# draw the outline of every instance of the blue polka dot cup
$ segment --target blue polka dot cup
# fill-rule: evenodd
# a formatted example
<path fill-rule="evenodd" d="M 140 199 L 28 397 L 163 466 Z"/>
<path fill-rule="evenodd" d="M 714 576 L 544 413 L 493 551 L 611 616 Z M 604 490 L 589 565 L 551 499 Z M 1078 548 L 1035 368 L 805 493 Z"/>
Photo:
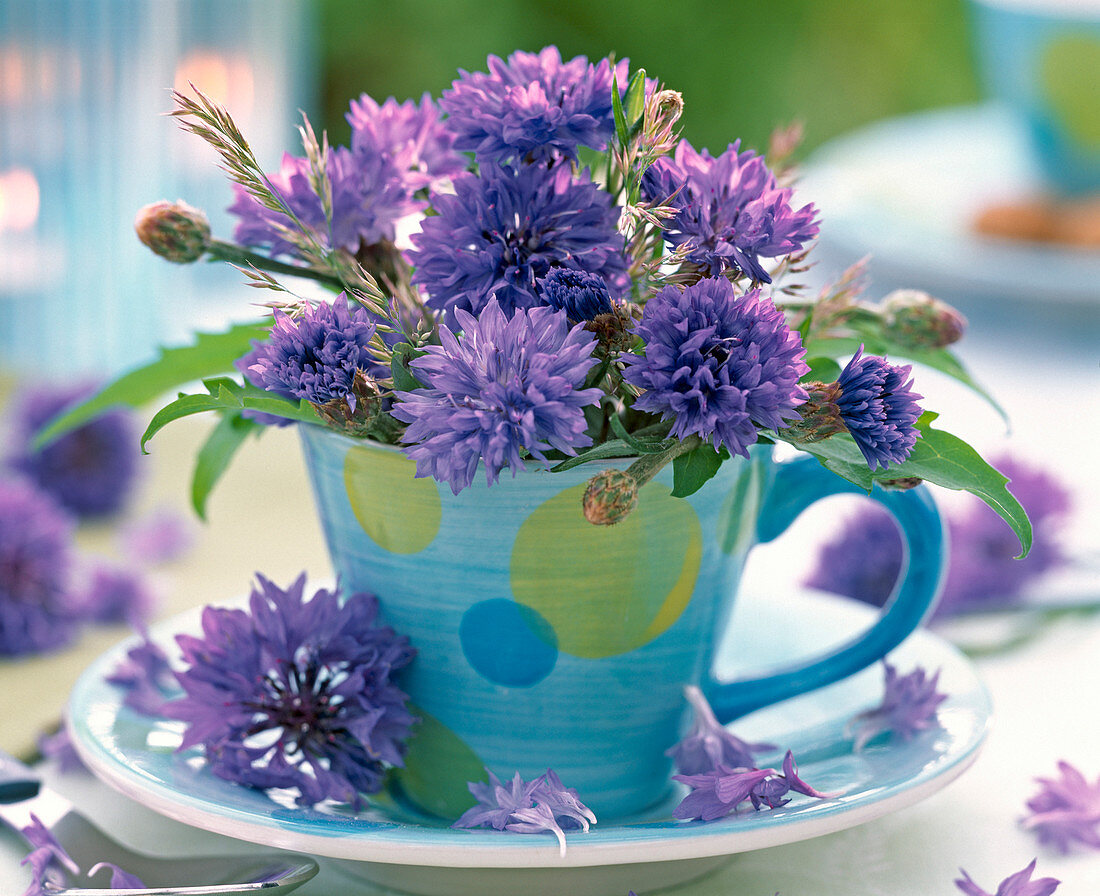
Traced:
<path fill-rule="evenodd" d="M 552 768 L 602 820 L 628 817 L 659 804 L 671 795 L 671 759 L 666 755 L 690 722 L 683 687 L 701 686 L 722 722 L 853 674 L 885 655 L 919 625 L 935 599 L 942 571 L 944 526 L 924 488 L 873 494 L 895 517 L 906 539 L 911 561 L 894 598 L 874 627 L 839 649 L 812 659 L 776 656 L 792 665 L 777 673 L 717 681 L 710 667 L 724 633 L 745 561 L 754 544 L 777 537 L 805 507 L 828 495 L 857 490 L 807 457 L 776 464 L 767 446 L 755 446 L 749 459 L 733 458 L 699 492 L 685 499 L 671 497 L 671 469 L 641 488 L 636 510 L 615 526 L 592 526 L 581 514 L 586 481 L 597 471 L 629 461 L 589 463 L 560 473 L 530 470 L 486 488 L 483 475 L 455 497 L 447 485 L 414 477 L 415 465 L 396 449 L 348 438 L 319 427 L 301 426 L 303 446 L 326 537 L 343 588 L 377 594 L 385 622 L 409 637 L 419 653 L 401 680 L 421 721 L 410 740 L 406 766 L 394 776 L 394 793 L 419 809 L 452 821 L 473 803 L 466 782 L 486 780 L 485 767 L 504 780 L 519 771 L 527 780 Z M 782 634 L 772 633 L 778 652 L 783 650 Z"/>
<path fill-rule="evenodd" d="M 990 93 L 1016 111 L 1025 124 L 1036 161 L 1049 184 L 1061 193 L 1076 194 L 1100 190 L 1100 3 L 1095 0 L 971 0 L 973 27 L 980 72 Z"/>

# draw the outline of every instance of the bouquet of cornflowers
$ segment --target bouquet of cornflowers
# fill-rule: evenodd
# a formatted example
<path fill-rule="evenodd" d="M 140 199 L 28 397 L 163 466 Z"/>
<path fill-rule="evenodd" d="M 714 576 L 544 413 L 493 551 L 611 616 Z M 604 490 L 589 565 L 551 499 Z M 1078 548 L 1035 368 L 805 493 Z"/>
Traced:
<path fill-rule="evenodd" d="M 907 366 L 894 365 L 885 355 L 930 365 L 981 391 L 949 349 L 965 325 L 956 311 L 923 293 L 902 290 L 877 303 L 865 301 L 859 265 L 813 299 L 794 281 L 806 269 L 819 218 L 814 206 L 794 203 L 788 157 L 797 141 L 789 130 L 776 133 L 767 159 L 734 142 L 717 156 L 695 148 L 676 131 L 684 99 L 621 60 L 562 59 L 556 48 L 488 60 L 488 72 L 462 72 L 438 100 L 378 103 L 366 94 L 350 104 L 351 146 L 332 146 L 303 120 L 303 156 L 285 155 L 277 172 L 264 171 L 227 111 L 199 92 L 175 95 L 179 123 L 215 147 L 236 191 L 234 241 L 214 239 L 204 214 L 181 203 L 156 203 L 140 212 L 136 225 L 141 240 L 170 261 L 225 260 L 240 268 L 253 286 L 280 292 L 264 320 L 205 335 L 124 376 L 52 425 L 45 440 L 114 404 L 141 405 L 171 388 L 202 379 L 205 391 L 181 395 L 153 416 L 142 445 L 170 420 L 211 410 L 221 417 L 197 459 L 192 500 L 201 515 L 209 490 L 245 438 L 276 422 L 324 425 L 351 436 L 400 446 L 418 469 L 459 493 L 481 474 L 491 486 L 505 469 L 560 468 L 611 458 L 635 458 L 628 468 L 593 476 L 584 511 L 593 523 L 614 523 L 635 506 L 638 488 L 671 462 L 677 497 L 695 492 L 730 457 L 758 442 L 787 442 L 859 486 L 908 487 L 922 480 L 978 494 L 1010 524 L 1026 552 L 1031 539 L 1027 517 L 999 474 L 962 441 L 933 427 L 935 414 L 921 411 Z M 323 301 L 294 293 L 286 278 L 312 279 L 336 295 Z"/>

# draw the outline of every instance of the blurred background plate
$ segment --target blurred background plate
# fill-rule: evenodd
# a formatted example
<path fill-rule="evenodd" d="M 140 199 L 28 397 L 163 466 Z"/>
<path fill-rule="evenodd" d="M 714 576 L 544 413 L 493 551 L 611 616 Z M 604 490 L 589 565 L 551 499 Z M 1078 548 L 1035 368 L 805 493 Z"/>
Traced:
<path fill-rule="evenodd" d="M 869 254 L 877 293 L 902 286 L 917 286 L 949 300 L 988 300 L 1074 304 L 1074 314 L 1092 317 L 1100 306 L 1100 251 L 982 236 L 973 230 L 974 217 L 992 204 L 1041 194 L 1043 184 L 1030 152 L 1023 124 L 1010 112 L 996 103 L 943 109 L 883 121 L 831 141 L 814 153 L 806 164 L 799 192 L 817 204 L 827 225 L 821 231 L 819 260 L 824 268 L 836 271 Z"/>

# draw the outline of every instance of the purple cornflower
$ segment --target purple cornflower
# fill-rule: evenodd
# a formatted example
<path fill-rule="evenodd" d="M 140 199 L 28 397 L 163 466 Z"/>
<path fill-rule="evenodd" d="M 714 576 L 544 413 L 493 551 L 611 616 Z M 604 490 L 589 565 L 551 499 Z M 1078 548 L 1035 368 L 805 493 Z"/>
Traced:
<path fill-rule="evenodd" d="M 23 480 L 0 478 L 0 655 L 14 656 L 57 648 L 69 642 L 75 635 L 79 610 L 69 591 L 70 581 L 73 521 L 51 498 Z"/>
<path fill-rule="evenodd" d="M 413 199 L 393 161 L 379 153 L 363 151 L 355 153 L 344 147 L 331 148 L 328 158 L 327 174 L 331 183 L 332 209 L 331 228 L 326 221 L 322 201 L 310 182 L 310 165 L 308 159 L 285 154 L 279 171 L 268 175 L 268 182 L 302 224 L 311 229 L 323 245 L 355 254 L 363 247 L 394 240 L 396 222 L 424 206 Z M 299 251 L 295 243 L 287 238 L 286 229 L 297 232 L 297 228 L 288 215 L 268 209 L 241 187 L 234 185 L 235 200 L 228 210 L 239 218 L 233 233 L 236 241 L 244 245 L 269 247 L 273 255 L 297 255 Z"/>
<path fill-rule="evenodd" d="M 1024 560 L 1013 559 L 1019 545 L 998 516 L 981 501 L 969 499 L 964 510 L 947 512 L 951 549 L 943 590 L 935 611 L 936 619 L 984 607 L 1010 604 L 1029 583 L 1066 560 L 1057 535 L 1071 504 L 1069 492 L 1057 479 L 1007 455 L 992 459 L 992 464 L 1009 478 L 1008 490 L 1020 501 L 1031 521 L 1036 536 L 1032 550 Z M 821 547 L 815 568 L 804 584 L 847 596 L 881 607 L 886 602 L 901 571 L 903 553 L 900 535 L 891 517 L 878 507 L 869 507 L 849 517 L 836 537 Z"/>
<path fill-rule="evenodd" d="M 304 399 L 317 405 L 333 401 L 345 401 L 354 412 L 358 398 L 354 386 L 357 370 L 372 375 L 387 375 L 388 371 L 371 354 L 370 343 L 376 332 L 376 321 L 368 311 L 357 304 L 352 304 L 342 292 L 332 303 L 320 302 L 293 317 L 276 308 L 270 339 L 264 342 L 254 342 L 246 375 L 250 381 L 269 391 L 296 399 Z"/>
<path fill-rule="evenodd" d="M 918 435 L 915 425 L 921 414 L 921 409 L 916 400 L 923 397 L 912 391 L 911 367 L 891 365 L 885 359 L 875 356 L 863 356 L 862 346 L 845 367 L 837 381 L 838 391 L 836 402 L 843 422 L 872 470 L 904 462 L 911 452 Z"/>
<path fill-rule="evenodd" d="M 665 754 L 673 758 L 678 772 L 683 775 L 699 775 L 711 772 L 720 765 L 730 768 L 755 768 L 754 752 L 774 749 L 774 745 L 763 743 L 747 743 L 733 734 L 718 722 L 709 704 L 698 687 L 689 686 L 684 688 L 685 696 L 693 710 L 694 721 L 691 732 Z"/>
<path fill-rule="evenodd" d="M 554 267 L 564 267 L 602 276 L 614 296 L 621 295 L 628 285 L 623 239 L 617 228 L 618 213 L 609 194 L 586 177 L 575 177 L 568 164 L 539 164 L 518 169 L 493 167 L 478 175 L 464 174 L 454 178 L 454 194 L 438 194 L 432 198 L 437 215 L 424 219 L 420 232 L 411 236 L 415 248 L 407 252 L 408 261 L 416 268 L 412 279 L 428 293 L 427 304 L 437 312 L 445 312 L 448 326 L 455 327 L 454 311 L 461 308 L 478 315 L 493 297 L 509 316 L 516 310 L 544 304 L 536 283 Z"/>
<path fill-rule="evenodd" d="M 538 289 L 546 304 L 555 309 L 566 311 L 568 319 L 573 322 L 592 320 L 599 315 L 612 313 L 614 309 L 606 283 L 598 274 L 592 274 L 567 268 L 552 268 L 545 277 L 537 281 Z"/>
<path fill-rule="evenodd" d="M 441 95 L 440 106 L 447 115 L 447 125 L 456 135 L 455 147 L 474 152 L 480 162 L 524 162 L 559 157 L 576 160 L 578 145 L 604 149 L 615 130 L 611 94 L 613 77 L 621 90 L 628 70 L 628 60 L 620 60 L 613 68 L 607 58 L 592 66 L 582 55 L 563 63 L 559 50 L 551 45 L 536 54 L 518 51 L 504 61 L 494 55 L 487 58 L 488 73 L 459 71 L 460 77 Z"/>
<path fill-rule="evenodd" d="M 479 802 L 464 813 L 454 824 L 455 828 L 490 827 L 498 831 L 509 831 L 520 833 L 552 832 L 558 840 L 561 856 L 566 854 L 565 830 L 578 829 L 587 832 L 590 824 L 596 824 L 597 818 L 580 800 L 576 790 L 565 786 L 555 772 L 551 770 L 529 782 L 524 782 L 518 771 L 508 786 L 503 785 L 495 775 L 487 769 L 489 783 L 473 782 L 468 784 L 469 791 Z"/>
<path fill-rule="evenodd" d="M 816 208 L 809 204 L 794 212 L 790 205 L 792 190 L 780 187 L 762 157 L 750 151 L 740 152 L 739 140 L 715 159 L 705 150 L 698 152 L 685 140 L 679 141 L 673 159 L 660 158 L 645 172 L 644 187 L 648 199 L 678 209 L 665 232 L 665 240 L 674 247 L 687 246 L 687 261 L 715 276 L 731 271 L 741 272 L 757 282 L 770 283 L 772 279 L 759 260 L 783 256 L 798 250 L 817 235 Z"/>
<path fill-rule="evenodd" d="M 1021 821 L 1025 828 L 1036 832 L 1041 843 L 1051 845 L 1066 854 L 1074 842 L 1100 850 L 1100 778 L 1091 785 L 1079 770 L 1066 761 L 1058 761 L 1061 778 L 1037 778 L 1041 790 L 1026 803 L 1030 814 Z"/>
<path fill-rule="evenodd" d="M 163 649 L 149 639 L 148 634 L 142 629 L 142 640 L 138 645 L 128 650 L 126 658 L 118 662 L 106 679 L 110 683 L 123 688 L 126 692 L 122 703 L 140 714 L 152 716 L 160 715 L 164 708 L 167 694 L 175 680 L 168 658 Z"/>
<path fill-rule="evenodd" d="M 102 517 L 120 510 L 131 493 L 135 477 L 138 452 L 138 441 L 131 414 L 120 410 L 110 411 L 91 420 L 36 451 L 30 447 L 34 437 L 54 417 L 91 393 L 91 389 L 82 385 L 77 387 L 35 389 L 22 396 L 14 412 L 15 443 L 10 465 L 78 517 Z"/>
<path fill-rule="evenodd" d="M 97 564 L 91 571 L 90 580 L 79 598 L 82 617 L 101 623 L 127 622 L 134 626 L 148 619 L 156 603 L 156 596 L 149 582 L 140 571 L 118 568 L 104 564 Z"/>
<path fill-rule="evenodd" d="M 671 434 L 681 440 L 695 433 L 718 448 L 723 445 L 736 454 L 747 456 L 747 447 L 757 441 L 757 426 L 780 428 L 799 416 L 794 409 L 807 397 L 797 381 L 808 369 L 799 335 L 788 328 L 783 313 L 756 289 L 738 296 L 732 284 L 724 278 L 704 279 L 682 290 L 672 285 L 664 288 L 648 301 L 634 332 L 646 342 L 644 356 L 625 355 L 624 380 L 644 390 L 633 406 L 673 421 Z"/>
<path fill-rule="evenodd" d="M 791 802 L 788 795 L 791 791 L 816 798 L 830 798 L 839 794 L 819 792 L 799 777 L 792 753 L 787 751 L 781 773 L 773 768 L 762 769 L 738 767 L 734 768 L 721 764 L 705 773 L 692 775 L 674 775 L 673 779 L 689 786 L 692 790 L 672 812 L 677 819 L 711 821 L 723 817 L 737 810 L 741 803 L 748 801 L 757 812 L 763 807 L 777 808 Z"/>
<path fill-rule="evenodd" d="M 201 745 L 212 773 L 231 781 L 256 788 L 294 788 L 299 806 L 330 799 L 361 807 L 363 794 L 376 792 L 382 785 L 386 765 L 403 765 L 404 743 L 414 719 L 406 709 L 406 696 L 392 681 L 393 674 L 407 665 L 415 654 L 406 638 L 377 625 L 378 603 L 374 596 L 357 592 L 343 601 L 338 591 L 320 590 L 304 601 L 305 574 L 284 591 L 259 574 L 247 610 L 205 607 L 202 617 L 203 636 L 177 635 L 186 668 L 175 676 L 186 695 L 162 706 L 162 713 L 187 723 L 180 750 Z"/>
<path fill-rule="evenodd" d="M 937 708 L 948 696 L 937 691 L 939 670 L 930 678 L 922 667 L 916 667 L 907 675 L 899 675 L 896 668 L 884 659 L 885 680 L 883 701 L 879 706 L 857 716 L 853 721 L 854 750 L 858 752 L 875 737 L 885 733 L 904 741 L 910 740 L 919 732 L 938 725 Z"/>
<path fill-rule="evenodd" d="M 378 155 L 390 159 L 410 194 L 423 188 L 433 188 L 445 179 L 453 177 L 466 169 L 469 159 L 453 149 L 454 135 L 440 119 L 439 109 L 427 93 L 422 96 L 419 107 L 412 99 L 400 104 L 392 97 L 380 105 L 366 93 L 352 101 L 346 118 L 351 127 L 351 143 L 353 154 Z"/>
<path fill-rule="evenodd" d="M 995 894 L 991 894 L 976 885 L 965 870 L 959 869 L 964 877 L 955 881 L 956 886 L 967 896 L 1050 896 L 1062 882 L 1053 878 L 1043 878 L 1032 881 L 1031 877 L 1037 863 L 1034 859 L 1027 867 L 1003 880 L 999 885 Z"/>
<path fill-rule="evenodd" d="M 458 337 L 445 326 L 440 327 L 440 346 L 427 346 L 426 354 L 412 361 L 412 368 L 426 387 L 412 392 L 398 392 L 392 415 L 410 425 L 403 437 L 405 454 L 417 462 L 417 474 L 448 482 L 456 495 L 471 483 L 480 460 L 484 462 L 487 483 L 492 486 L 503 468 L 525 469 L 524 452 L 539 462 L 547 463 L 545 452 L 554 450 L 573 456 L 577 449 L 591 444 L 582 407 L 598 403 L 602 393 L 598 388 L 580 389 L 595 360 L 592 354 L 595 339 L 579 324 L 570 329 L 564 312 L 542 307 L 516 311 L 510 320 L 494 298 L 477 319 L 460 308 L 455 314 L 463 332 Z"/>
<path fill-rule="evenodd" d="M 42 756 L 53 761 L 63 773 L 86 770 L 84 764 L 80 758 L 73 744 L 66 719 L 63 716 L 61 725 L 55 732 L 48 734 L 41 734 L 37 739 L 37 747 Z"/>

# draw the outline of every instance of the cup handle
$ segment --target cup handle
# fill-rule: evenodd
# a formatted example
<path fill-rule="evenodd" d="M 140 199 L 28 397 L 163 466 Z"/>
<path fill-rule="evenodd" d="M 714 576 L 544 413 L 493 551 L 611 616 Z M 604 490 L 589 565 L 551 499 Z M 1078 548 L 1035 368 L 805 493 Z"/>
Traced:
<path fill-rule="evenodd" d="M 921 624 L 938 595 L 947 557 L 945 528 L 927 487 L 904 490 L 887 490 L 875 485 L 870 497 L 891 512 L 903 535 L 904 571 L 880 618 L 870 629 L 828 653 L 765 676 L 720 683 L 712 673 L 702 687 L 719 721 L 724 724 L 757 709 L 821 687 L 850 676 L 885 656 Z M 813 457 L 803 456 L 779 464 L 757 525 L 757 537 L 762 543 L 780 536 L 803 510 L 820 499 L 837 494 L 854 493 L 867 496 L 864 490 L 822 467 Z"/>

